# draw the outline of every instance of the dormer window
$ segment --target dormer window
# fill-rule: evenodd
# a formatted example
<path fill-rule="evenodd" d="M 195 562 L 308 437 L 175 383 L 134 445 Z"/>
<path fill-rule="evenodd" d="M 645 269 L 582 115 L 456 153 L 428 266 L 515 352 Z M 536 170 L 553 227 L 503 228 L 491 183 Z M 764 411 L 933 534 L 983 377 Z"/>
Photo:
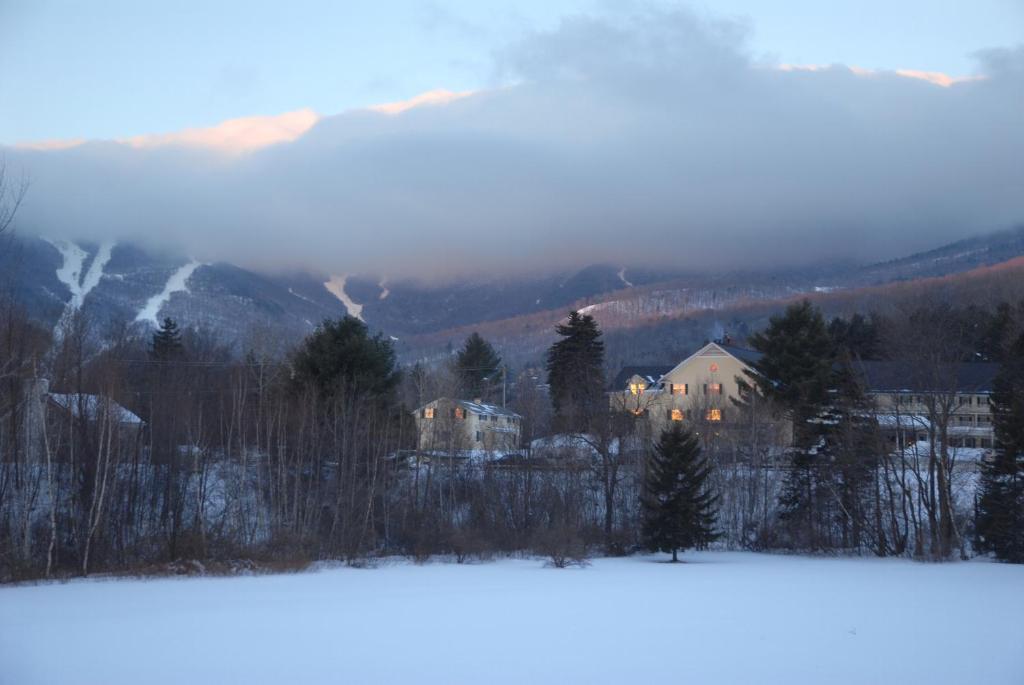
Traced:
<path fill-rule="evenodd" d="M 631 394 L 636 395 L 643 393 L 646 388 L 645 384 L 641 382 L 631 383 L 629 386 L 629 390 Z"/>

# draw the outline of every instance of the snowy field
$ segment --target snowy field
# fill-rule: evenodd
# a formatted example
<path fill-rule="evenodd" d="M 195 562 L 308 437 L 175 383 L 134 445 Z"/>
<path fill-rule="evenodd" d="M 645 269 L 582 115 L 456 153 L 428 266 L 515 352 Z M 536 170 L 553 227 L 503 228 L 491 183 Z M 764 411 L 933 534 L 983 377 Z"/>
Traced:
<path fill-rule="evenodd" d="M 339 568 L 301 574 L 234 578 L 96 581 L 0 588 L 0 683 L 7 685 L 262 683 L 750 683 L 1024 683 L 1024 567 L 978 562 L 939 565 L 875 559 L 820 559 L 733 553 L 686 554 L 688 564 L 670 565 L 644 557 L 597 560 L 589 568 L 557 570 L 531 559 L 469 565 L 396 563 L 369 570 Z"/>

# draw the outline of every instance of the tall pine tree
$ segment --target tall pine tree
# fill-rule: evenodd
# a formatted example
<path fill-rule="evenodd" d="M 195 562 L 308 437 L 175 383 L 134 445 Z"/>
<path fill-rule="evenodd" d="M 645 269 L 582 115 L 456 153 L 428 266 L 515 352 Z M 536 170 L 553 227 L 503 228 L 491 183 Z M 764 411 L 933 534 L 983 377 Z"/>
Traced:
<path fill-rule="evenodd" d="M 557 422 L 564 428 L 573 430 L 584 427 L 588 419 L 606 407 L 604 367 L 604 345 L 598 325 L 592 316 L 571 311 L 566 323 L 556 326 L 556 332 L 561 338 L 552 345 L 547 354 L 547 368 L 551 399 Z"/>
<path fill-rule="evenodd" d="M 789 525 L 793 544 L 814 549 L 819 546 L 817 527 L 820 493 L 828 476 L 823 452 L 827 422 L 821 420 L 829 408 L 830 392 L 836 381 L 833 368 L 835 346 L 820 311 L 807 300 L 788 306 L 783 315 L 772 317 L 767 330 L 750 337 L 749 342 L 763 355 L 746 375 L 759 394 L 773 402 L 791 422 L 793 435 L 789 466 L 780 496 L 781 518 Z"/>
<path fill-rule="evenodd" d="M 643 537 L 646 547 L 651 550 L 671 553 L 673 562 L 678 561 L 678 551 L 693 547 L 705 548 L 719 536 L 715 529 L 718 496 L 711 493 L 708 482 L 711 467 L 701 453 L 697 438 L 678 424 L 662 433 L 650 459 L 643 497 Z"/>
<path fill-rule="evenodd" d="M 183 352 L 182 336 L 178 326 L 174 320 L 168 317 L 163 320 L 158 330 L 153 334 L 150 349 L 150 358 L 159 361 L 169 361 L 179 358 Z"/>
<path fill-rule="evenodd" d="M 1024 333 L 1010 347 L 995 381 L 991 398 L 995 441 L 995 454 L 993 460 L 982 464 L 981 491 L 978 503 L 977 525 L 980 550 L 993 552 L 997 558 L 1016 563 L 1024 563 Z"/>
<path fill-rule="evenodd" d="M 465 341 L 456 358 L 456 368 L 463 391 L 471 398 L 480 398 L 489 399 L 490 392 L 497 380 L 501 363 L 501 359 L 491 344 L 475 331 Z"/>

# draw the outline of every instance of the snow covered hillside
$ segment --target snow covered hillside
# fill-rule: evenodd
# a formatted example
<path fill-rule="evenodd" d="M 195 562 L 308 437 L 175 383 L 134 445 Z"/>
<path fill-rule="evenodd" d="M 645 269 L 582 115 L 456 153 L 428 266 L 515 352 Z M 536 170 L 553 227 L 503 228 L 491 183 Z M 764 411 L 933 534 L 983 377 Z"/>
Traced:
<path fill-rule="evenodd" d="M 0 589 L 0 682 L 20 684 L 64 683 L 117 685 L 121 683 L 627 683 L 987 683 L 1024 683 L 1024 567 L 981 562 L 925 564 L 896 560 L 806 558 L 735 553 L 686 554 L 687 564 L 672 565 L 641 557 L 597 560 L 588 568 L 556 571 L 533 559 L 469 565 L 396 563 L 372 570 L 336 569 L 294 575 L 143 581 L 87 581 Z"/>

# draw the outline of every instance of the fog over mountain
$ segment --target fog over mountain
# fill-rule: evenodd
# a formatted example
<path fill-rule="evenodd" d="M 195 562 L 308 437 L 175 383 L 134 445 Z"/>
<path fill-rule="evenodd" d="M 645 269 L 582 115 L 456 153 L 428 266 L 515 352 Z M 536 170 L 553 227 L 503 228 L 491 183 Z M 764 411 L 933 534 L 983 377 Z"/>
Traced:
<path fill-rule="evenodd" d="M 568 17 L 555 30 L 531 33 L 494 51 L 494 87 L 466 94 L 435 94 L 413 103 L 318 117 L 309 112 L 255 123 L 274 130 L 247 147 L 247 124 L 175 137 L 5 148 L 8 167 L 26 170 L 32 185 L 18 222 L 20 232 L 81 240 L 124 240 L 182 251 L 203 261 L 224 260 L 256 268 L 310 267 L 328 273 L 368 272 L 430 276 L 561 267 L 596 262 L 667 264 L 694 269 L 742 268 L 842 258 L 876 260 L 1020 222 L 1024 216 L 1024 46 L 979 52 L 977 77 L 955 80 L 941 74 L 866 71 L 845 66 L 768 64 L 750 55 L 743 22 L 705 19 L 689 12 L 634 8 L 628 12 Z"/>

